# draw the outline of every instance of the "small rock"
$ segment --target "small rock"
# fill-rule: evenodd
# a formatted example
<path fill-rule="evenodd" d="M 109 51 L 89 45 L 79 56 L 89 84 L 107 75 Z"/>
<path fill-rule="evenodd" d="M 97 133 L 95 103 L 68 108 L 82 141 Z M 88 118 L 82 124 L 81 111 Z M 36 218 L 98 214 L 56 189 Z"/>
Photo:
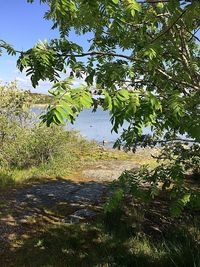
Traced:
<path fill-rule="evenodd" d="M 26 194 L 26 197 L 29 198 L 34 198 L 34 195 L 32 194 Z"/>
<path fill-rule="evenodd" d="M 48 195 L 49 197 L 53 197 L 56 196 L 52 193 L 49 193 Z"/>
<path fill-rule="evenodd" d="M 64 222 L 77 223 L 78 223 L 84 219 L 84 218 L 79 216 L 73 215 L 68 216 L 70 217 L 70 219 Z"/>
<path fill-rule="evenodd" d="M 91 218 L 95 217 L 97 213 L 92 210 L 86 209 L 79 209 L 81 210 L 77 210 L 73 215 L 78 216 L 84 218 Z"/>
<path fill-rule="evenodd" d="M 89 219 L 93 218 L 98 214 L 92 210 L 86 209 L 81 209 L 79 210 L 78 210 L 71 215 L 69 216 L 69 220 L 64 220 L 65 222 L 76 223 L 77 223 L 85 219 Z"/>

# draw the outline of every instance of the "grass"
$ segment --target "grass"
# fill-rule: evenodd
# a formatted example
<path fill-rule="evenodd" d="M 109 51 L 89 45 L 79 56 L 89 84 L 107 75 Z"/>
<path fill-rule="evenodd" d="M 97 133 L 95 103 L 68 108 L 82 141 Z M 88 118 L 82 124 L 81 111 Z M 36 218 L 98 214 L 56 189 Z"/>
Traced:
<path fill-rule="evenodd" d="M 72 136 L 67 143 L 65 142 L 64 146 L 60 148 L 63 150 L 61 156 L 59 155 L 42 163 L 38 165 L 33 165 L 29 167 L 25 168 L 13 167 L 14 168 L 4 167 L 0 167 L 0 189 L 8 189 L 20 185 L 37 181 L 43 181 L 47 179 L 53 179 L 59 177 L 68 177 L 72 173 L 83 167 L 86 160 L 92 160 L 94 152 L 98 151 L 98 147 L 96 143 L 88 141 L 80 137 L 73 136 L 73 131 Z"/>
<path fill-rule="evenodd" d="M 31 236 L 27 239 L 16 249 L 7 253 L 7 259 L 1 257 L 0 262 L 1 266 L 24 266 L 28 267 L 53 266 L 57 267 L 64 266 L 74 267 L 75 266 L 111 266 L 158 267 L 196 267 L 200 266 L 200 248 L 197 241 L 197 231 L 199 235 L 199 225 L 195 224 L 191 225 L 173 226 L 163 235 L 156 237 L 149 234 L 145 234 L 139 227 L 137 228 L 130 223 L 130 220 L 125 220 L 119 219 L 117 226 L 110 225 L 105 215 L 92 222 L 87 222 L 75 224 L 58 224 L 51 226 L 45 225 L 41 233 Z M 145 223 L 139 214 L 139 219 L 138 223 Z M 193 226 L 196 234 L 190 232 Z M 136 212 L 133 217 L 136 219 Z"/>
<path fill-rule="evenodd" d="M 153 167 L 157 166 L 157 162 L 156 162 L 155 158 L 152 157 L 152 153 L 153 155 L 157 155 L 159 151 L 158 149 L 147 149 L 149 148 L 141 149 L 143 148 L 139 149 L 134 153 L 130 152 L 126 152 L 119 150 L 115 149 L 100 149 L 95 151 L 95 153 L 93 153 L 93 159 L 99 160 L 97 159 L 108 160 L 125 160 L 132 161 L 137 164 L 142 165 L 150 165 L 153 169 Z"/>
<path fill-rule="evenodd" d="M 72 208 L 66 203 L 61 203 L 44 210 L 38 217 L 32 216 L 28 216 L 22 227 L 27 230 L 23 235 L 19 233 L 16 240 L 12 239 L 9 245 L 4 252 L 0 251 L 0 266 L 7 267 L 15 266 L 38 267 L 48 266 L 55 267 L 94 266 L 105 267 L 109 266 L 140 267 L 200 267 L 200 217 L 195 214 L 191 214 L 186 211 L 181 218 L 176 219 L 171 217 L 168 210 L 165 206 L 167 199 L 155 199 L 155 203 L 148 205 L 138 201 L 127 201 L 120 208 L 109 213 L 104 212 L 100 209 L 98 215 L 95 219 L 72 224 L 60 222 L 59 218 L 63 218 L 72 213 Z M 12 217 L 12 213 L 17 211 L 8 206 L 8 216 Z M 13 222 L 13 227 L 18 227 L 19 221 Z M 5 209 L 5 203 L 1 202 L 0 208 Z M 40 208 L 34 206 L 32 210 Z"/>
<path fill-rule="evenodd" d="M 58 267 L 65 266 L 74 267 L 89 266 L 106 267 L 110 266 L 129 267 L 200 267 L 200 225 L 198 216 L 183 216 L 181 220 L 172 219 L 163 209 L 163 203 L 157 201 L 156 206 L 152 207 L 137 203 L 123 205 L 123 210 L 119 209 L 107 215 L 100 208 L 99 215 L 92 221 L 85 221 L 74 224 L 62 223 L 60 219 L 72 214 L 71 207 L 66 203 L 61 203 L 46 210 L 42 207 L 32 207 L 36 210 L 42 210 L 39 215 L 28 216 L 24 222 L 12 221 L 18 211 L 13 209 L 12 204 L 0 200 L 0 218 L 11 218 L 11 239 L 2 249 L 0 240 L 0 266 L 29 267 Z M 99 147 L 94 143 L 80 139 L 78 143 L 76 138 L 72 138 L 67 147 L 65 157 L 56 159 L 39 165 L 26 168 L 14 168 L 10 169 L 2 168 L 0 172 L 0 188 L 9 193 L 10 188 L 26 185 L 36 181 L 39 182 L 60 177 L 67 178 L 71 174 L 80 170 L 90 162 L 101 160 L 109 161 L 114 160 L 130 161 L 136 164 L 148 164 L 152 167 L 156 166 L 156 161 L 151 156 L 157 150 L 139 149 L 135 154 Z M 17 234 L 17 226 L 24 228 L 24 234 Z M 10 221 L 6 220 L 3 225 L 8 226 Z M 12 233 L 16 233 L 16 239 L 12 237 Z"/>
<path fill-rule="evenodd" d="M 1 169 L 0 172 L 0 188 L 3 189 L 14 185 L 15 184 L 15 180 L 12 175 L 12 173 L 4 169 Z"/>
<path fill-rule="evenodd" d="M 152 152 L 156 153 L 157 152 L 148 149 L 144 150 L 138 150 L 135 154 L 131 153 L 126 153 L 122 151 L 110 149 L 105 149 L 97 145 L 97 143 L 88 141 L 81 139 L 81 141 L 77 143 L 77 139 L 72 139 L 66 148 L 67 152 L 64 158 L 60 158 L 58 157 L 51 161 L 46 162 L 37 166 L 32 166 L 28 168 L 0 168 L 0 189 L 5 189 L 37 181 L 44 181 L 48 179 L 54 179 L 58 177 L 68 178 L 71 174 L 77 172 L 90 162 L 101 160 L 107 160 L 105 161 L 114 160 L 131 161 L 135 163 L 140 165 L 144 164 L 148 164 L 152 167 L 156 165 L 156 160 L 151 157 Z"/>

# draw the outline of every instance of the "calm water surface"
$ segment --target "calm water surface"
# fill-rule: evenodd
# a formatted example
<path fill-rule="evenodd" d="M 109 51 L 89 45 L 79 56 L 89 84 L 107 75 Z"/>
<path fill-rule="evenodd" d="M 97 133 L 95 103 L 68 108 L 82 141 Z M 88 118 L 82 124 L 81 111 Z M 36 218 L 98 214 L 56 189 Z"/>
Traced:
<path fill-rule="evenodd" d="M 123 129 L 128 127 L 128 123 L 124 123 L 123 127 L 119 130 L 119 134 L 114 133 L 116 132 L 111 133 L 111 130 L 112 126 L 110 121 L 109 112 L 107 111 L 103 111 L 100 107 L 95 113 L 90 110 L 84 110 L 80 113 L 75 122 L 73 125 L 69 123 L 68 122 L 67 129 L 69 129 L 78 130 L 81 134 L 81 135 L 90 140 L 94 140 L 101 144 L 102 144 L 103 140 L 107 141 L 108 142 L 108 146 L 113 146 L 113 145 L 115 141 L 120 135 Z M 34 107 L 33 106 L 32 111 L 39 115 L 43 110 L 43 108 L 41 107 Z"/>

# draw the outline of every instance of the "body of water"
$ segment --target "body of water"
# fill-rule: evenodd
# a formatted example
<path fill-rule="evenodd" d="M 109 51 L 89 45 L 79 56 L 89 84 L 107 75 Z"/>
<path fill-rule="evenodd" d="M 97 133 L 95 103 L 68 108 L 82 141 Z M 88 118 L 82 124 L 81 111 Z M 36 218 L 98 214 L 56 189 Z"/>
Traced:
<path fill-rule="evenodd" d="M 79 131 L 81 135 L 90 140 L 94 140 L 98 142 L 99 144 L 103 144 L 103 140 L 106 141 L 107 146 L 112 147 L 117 138 L 121 135 L 119 134 L 122 133 L 123 129 L 128 127 L 128 123 L 124 123 L 123 127 L 119 129 L 119 133 L 117 134 L 114 132 L 111 133 L 112 123 L 111 125 L 109 113 L 108 111 L 103 111 L 100 107 L 96 112 L 92 112 L 92 110 L 83 110 L 76 119 L 75 123 L 73 125 L 69 123 L 67 125 L 67 129 L 71 129 Z M 32 110 L 35 113 L 39 115 L 43 110 L 43 108 L 41 107 L 33 107 Z M 144 132 L 150 132 L 148 129 Z"/>
<path fill-rule="evenodd" d="M 80 113 L 75 122 L 74 125 L 70 124 L 68 126 L 69 129 L 79 130 L 81 134 L 88 139 L 97 141 L 99 143 L 103 143 L 103 140 L 107 142 L 109 143 L 107 144 L 113 145 L 115 141 L 120 135 L 121 131 L 122 132 L 123 128 L 127 128 L 128 123 L 125 123 L 123 127 L 119 130 L 119 135 L 114 132 L 111 133 L 112 123 L 111 125 L 110 119 L 109 112 L 103 110 L 99 108 L 96 112 L 92 112 L 91 110 L 84 110 Z"/>

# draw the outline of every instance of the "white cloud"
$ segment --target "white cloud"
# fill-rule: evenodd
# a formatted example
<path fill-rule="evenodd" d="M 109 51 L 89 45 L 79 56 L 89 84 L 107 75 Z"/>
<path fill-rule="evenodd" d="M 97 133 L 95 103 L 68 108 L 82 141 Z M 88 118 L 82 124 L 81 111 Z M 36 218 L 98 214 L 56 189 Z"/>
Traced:
<path fill-rule="evenodd" d="M 19 82 L 27 82 L 26 79 L 20 77 L 16 77 L 16 81 Z"/>
<path fill-rule="evenodd" d="M 48 90 L 52 87 L 53 83 L 47 80 L 45 81 L 40 81 L 38 86 L 35 88 L 32 87 L 31 81 L 29 76 L 26 76 L 25 72 L 22 73 L 18 71 L 20 70 L 15 69 L 13 73 L 13 80 L 15 80 L 20 88 L 30 90 L 31 92 L 40 93 L 48 93 Z M 73 82 L 73 87 L 78 87 L 82 84 L 86 84 L 83 79 L 81 79 L 75 78 Z M 62 80 L 69 76 L 70 72 L 70 69 L 67 69 L 67 73 L 66 74 L 60 73 L 60 79 Z"/>
<path fill-rule="evenodd" d="M 40 81 L 38 86 L 35 88 L 33 87 L 31 82 L 30 77 L 28 77 L 23 73 L 15 72 L 14 78 L 15 79 L 18 85 L 21 89 L 25 89 L 29 90 L 34 93 L 48 93 L 48 91 L 52 86 L 54 84 L 48 81 Z"/>

